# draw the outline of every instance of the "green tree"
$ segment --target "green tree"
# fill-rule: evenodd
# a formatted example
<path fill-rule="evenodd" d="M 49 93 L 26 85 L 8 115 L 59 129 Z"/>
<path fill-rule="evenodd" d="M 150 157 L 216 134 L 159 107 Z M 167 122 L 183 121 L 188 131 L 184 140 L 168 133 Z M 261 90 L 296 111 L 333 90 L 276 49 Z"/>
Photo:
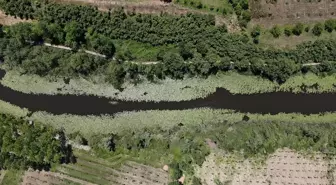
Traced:
<path fill-rule="evenodd" d="M 305 32 L 307 32 L 307 34 L 310 30 L 310 26 L 308 24 L 305 28 Z"/>
<path fill-rule="evenodd" d="M 100 35 L 94 34 L 91 38 L 90 36 L 88 41 L 90 48 L 91 48 L 95 51 L 99 53 L 107 56 L 107 58 L 111 58 L 114 54 L 116 50 L 113 42 L 112 39 L 109 38 L 102 35 Z"/>
<path fill-rule="evenodd" d="M 68 72 L 70 72 L 70 74 L 81 74 L 88 75 L 96 66 L 96 64 L 86 53 L 82 52 L 78 52 L 76 53 L 71 55 L 65 65 L 66 65 Z"/>
<path fill-rule="evenodd" d="M 260 36 L 261 34 L 261 26 L 259 25 L 255 26 L 254 26 L 251 31 L 251 33 L 250 33 L 253 38 L 256 38 Z"/>
<path fill-rule="evenodd" d="M 193 58 L 193 51 L 192 51 L 193 49 L 192 44 L 188 43 L 186 44 L 182 43 L 179 48 L 179 52 L 180 54 L 183 58 L 185 60 Z"/>
<path fill-rule="evenodd" d="M 285 82 L 289 77 L 295 73 L 300 69 L 300 65 L 295 63 L 293 60 L 284 59 L 280 58 L 282 59 L 275 60 L 271 60 L 267 61 L 264 72 L 263 74 L 272 80 L 276 80 L 280 82 Z"/>
<path fill-rule="evenodd" d="M 53 44 L 64 44 L 65 42 L 65 33 L 62 27 L 58 24 L 48 24 L 46 28 L 47 30 L 47 32 L 45 34 L 45 40 Z"/>
<path fill-rule="evenodd" d="M 312 29 L 312 33 L 316 36 L 320 36 L 322 33 L 324 29 L 323 24 L 321 23 L 317 23 L 317 25 L 316 23 Z"/>
<path fill-rule="evenodd" d="M 305 26 L 301 23 L 297 23 L 292 30 L 292 32 L 293 34 L 298 36 L 302 34 L 304 27 Z"/>
<path fill-rule="evenodd" d="M 261 59 L 257 58 L 252 58 L 251 61 L 251 69 L 252 73 L 257 74 L 255 75 L 259 75 L 263 73 L 265 66 L 265 61 Z"/>
<path fill-rule="evenodd" d="M 240 72 L 245 72 L 249 70 L 250 69 L 250 65 L 248 60 L 240 60 L 236 62 L 235 61 L 234 65 L 236 69 Z"/>
<path fill-rule="evenodd" d="M 274 25 L 276 26 L 273 26 L 271 30 L 270 31 L 270 32 L 273 36 L 275 38 L 279 38 L 281 35 L 282 34 L 281 31 L 280 27 L 278 25 Z"/>
<path fill-rule="evenodd" d="M 0 24 L 0 38 L 3 38 L 5 35 L 3 28 L 3 26 L 4 25 Z"/>
<path fill-rule="evenodd" d="M 207 44 L 203 42 L 199 42 L 196 46 L 197 52 L 199 53 L 204 57 L 208 52 L 208 45 Z"/>
<path fill-rule="evenodd" d="M 23 44 L 31 42 L 37 42 L 41 40 L 42 35 L 39 34 L 42 33 L 38 30 L 33 30 L 33 25 L 29 23 L 19 23 L 14 25 L 9 28 L 9 35 L 10 35 L 16 39 L 19 43 Z"/>
<path fill-rule="evenodd" d="M 65 25 L 65 27 L 64 30 L 66 34 L 65 39 L 65 43 L 66 45 L 75 49 L 78 49 L 84 39 L 84 33 L 79 24 L 79 23 L 73 21 Z"/>
<path fill-rule="evenodd" d="M 284 34 L 288 37 L 292 35 L 292 28 L 289 26 L 285 26 L 284 30 Z"/>
<path fill-rule="evenodd" d="M 181 79 L 184 77 L 185 71 L 185 66 L 183 58 L 178 54 L 174 53 L 166 53 L 163 59 L 163 63 L 165 68 L 164 72 L 165 74 L 169 74 L 171 77 Z"/>
<path fill-rule="evenodd" d="M 326 20 L 324 26 L 325 26 L 325 30 L 329 32 L 333 32 L 331 31 L 336 30 L 336 20 L 330 19 L 331 20 Z"/>
<path fill-rule="evenodd" d="M 117 89 L 121 89 L 121 87 L 124 81 L 124 76 L 125 78 L 126 73 L 122 65 L 118 63 L 114 62 L 110 62 L 107 68 L 106 75 L 107 75 L 106 80 L 110 83 Z"/>

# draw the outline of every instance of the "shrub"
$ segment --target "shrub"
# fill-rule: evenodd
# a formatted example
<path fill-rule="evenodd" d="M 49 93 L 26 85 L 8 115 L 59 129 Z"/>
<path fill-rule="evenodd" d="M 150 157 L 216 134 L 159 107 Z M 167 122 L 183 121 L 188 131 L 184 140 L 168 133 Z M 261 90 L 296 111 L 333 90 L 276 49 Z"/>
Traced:
<path fill-rule="evenodd" d="M 276 25 L 273 27 L 272 28 L 270 31 L 270 33 L 274 36 L 272 37 L 276 38 L 280 37 L 282 33 L 281 34 L 281 30 L 279 26 L 277 25 Z"/>
<path fill-rule="evenodd" d="M 317 23 L 317 25 L 316 23 L 312 29 L 312 33 L 316 36 L 320 36 L 322 34 L 323 28 L 323 24 L 321 23 Z"/>
<path fill-rule="evenodd" d="M 259 25 L 255 26 L 254 26 L 250 34 L 251 34 L 252 37 L 255 38 L 261 35 L 261 26 Z"/>
<path fill-rule="evenodd" d="M 284 34 L 288 37 L 292 35 L 292 30 L 290 26 L 286 26 L 284 29 Z"/>
<path fill-rule="evenodd" d="M 310 30 L 310 26 L 309 25 L 305 27 L 305 32 L 307 32 L 307 34 Z"/>
<path fill-rule="evenodd" d="M 329 32 L 332 32 L 335 28 L 336 30 L 336 20 L 334 20 L 330 19 L 330 20 L 325 21 L 325 25 L 323 26 L 325 26 L 325 30 Z"/>
<path fill-rule="evenodd" d="M 304 27 L 305 26 L 301 23 L 297 23 L 299 24 L 296 24 L 292 31 L 293 34 L 298 36 L 302 34 Z"/>

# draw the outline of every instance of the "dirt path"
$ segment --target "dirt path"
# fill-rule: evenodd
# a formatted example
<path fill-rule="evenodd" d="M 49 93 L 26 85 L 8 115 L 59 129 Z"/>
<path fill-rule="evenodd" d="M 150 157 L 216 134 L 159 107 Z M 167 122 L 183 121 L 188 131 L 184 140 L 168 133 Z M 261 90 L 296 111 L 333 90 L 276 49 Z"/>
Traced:
<path fill-rule="evenodd" d="M 303 66 L 317 66 L 321 64 L 322 63 L 305 63 L 307 64 L 303 64 Z"/>

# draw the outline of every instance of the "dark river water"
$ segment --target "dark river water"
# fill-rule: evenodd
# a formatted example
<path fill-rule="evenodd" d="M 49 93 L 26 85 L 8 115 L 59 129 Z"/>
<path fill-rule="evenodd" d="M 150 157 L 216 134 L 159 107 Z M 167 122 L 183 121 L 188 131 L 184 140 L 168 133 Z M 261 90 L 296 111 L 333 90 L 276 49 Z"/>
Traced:
<path fill-rule="evenodd" d="M 232 109 L 240 112 L 261 113 L 269 113 L 274 114 L 282 112 L 285 113 L 294 113 L 294 112 L 306 114 L 328 112 L 332 112 L 336 111 L 336 93 L 310 94 L 296 94 L 285 92 L 279 92 L 248 95 L 234 95 L 223 89 L 219 89 L 214 93 L 203 99 L 198 99 L 189 101 L 175 102 L 139 102 L 112 100 L 107 98 L 102 98 L 93 96 L 59 95 L 37 95 L 21 93 L 0 85 L 0 99 L 18 106 L 27 108 L 31 111 L 46 111 L 55 114 L 63 114 L 65 113 L 81 115 L 90 115 L 113 114 L 120 112 L 127 111 L 156 110 L 180 110 L 207 107 L 217 109 Z M 5 71 L 0 70 L 0 79 L 5 75 Z M 110 101 L 116 101 L 118 104 L 111 104 Z"/>

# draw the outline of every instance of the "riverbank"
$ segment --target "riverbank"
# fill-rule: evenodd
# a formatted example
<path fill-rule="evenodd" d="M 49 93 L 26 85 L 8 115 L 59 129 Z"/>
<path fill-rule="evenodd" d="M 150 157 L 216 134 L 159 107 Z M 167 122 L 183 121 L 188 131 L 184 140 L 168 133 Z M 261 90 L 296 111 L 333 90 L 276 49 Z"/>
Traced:
<path fill-rule="evenodd" d="M 20 75 L 18 71 L 9 70 L 0 82 L 3 85 L 17 91 L 26 93 L 55 95 L 59 94 L 88 95 L 110 98 L 118 100 L 137 101 L 153 101 L 157 102 L 164 101 L 184 101 L 193 100 L 199 98 L 204 98 L 215 92 L 217 88 L 223 88 L 234 94 L 254 94 L 274 92 L 313 93 L 319 93 L 336 92 L 336 75 L 332 75 L 324 77 L 318 76 L 312 73 L 308 73 L 304 75 L 297 75 L 290 78 L 283 84 L 279 84 L 256 76 L 242 75 L 235 72 L 228 72 L 210 76 L 207 78 L 189 78 L 182 80 L 177 80 L 167 79 L 158 81 L 155 83 L 149 82 L 145 80 L 136 85 L 131 83 L 125 83 L 121 92 L 113 87 L 112 85 L 105 82 L 104 77 L 100 76 L 91 76 L 87 78 L 83 78 L 71 79 L 68 83 L 62 78 L 43 78 L 36 75 Z"/>
<path fill-rule="evenodd" d="M 125 112 L 114 115 L 105 115 L 95 116 L 91 115 L 83 116 L 67 114 L 57 115 L 39 111 L 29 114 L 29 110 L 20 108 L 0 100 L 0 113 L 9 113 L 9 114 L 20 117 L 25 117 L 28 119 L 47 124 L 59 129 L 64 128 L 67 134 L 78 132 L 88 137 L 97 134 L 120 133 L 124 131 L 138 131 L 147 128 L 158 128 L 169 131 L 175 127 L 207 124 L 216 123 L 235 123 L 243 120 L 247 122 L 272 122 L 272 121 L 296 124 L 303 123 L 329 123 L 336 122 L 336 113 L 329 113 L 305 115 L 293 113 L 288 114 L 280 113 L 275 115 L 263 114 L 240 113 L 232 110 L 218 109 L 217 110 L 206 108 L 183 110 L 155 110 L 132 112 Z"/>

